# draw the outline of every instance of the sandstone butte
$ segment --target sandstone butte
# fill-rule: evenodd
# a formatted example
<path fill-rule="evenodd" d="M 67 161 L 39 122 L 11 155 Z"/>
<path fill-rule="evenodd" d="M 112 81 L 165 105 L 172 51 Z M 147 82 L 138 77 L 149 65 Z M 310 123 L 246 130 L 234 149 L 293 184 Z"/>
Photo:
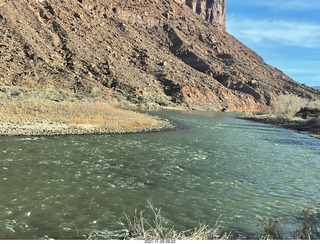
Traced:
<path fill-rule="evenodd" d="M 266 64 L 262 58 L 227 32 L 225 27 L 226 5 L 224 0 L 75 0 L 2 0 L 0 4 L 0 84 L 19 87 L 33 87 L 41 89 L 59 89 L 81 94 L 93 94 L 110 101 L 125 101 L 135 104 L 142 104 L 148 107 L 162 106 L 204 110 L 261 111 L 266 109 L 279 94 L 293 94 L 311 99 L 319 99 L 320 91 L 298 83 L 276 68 Z"/>

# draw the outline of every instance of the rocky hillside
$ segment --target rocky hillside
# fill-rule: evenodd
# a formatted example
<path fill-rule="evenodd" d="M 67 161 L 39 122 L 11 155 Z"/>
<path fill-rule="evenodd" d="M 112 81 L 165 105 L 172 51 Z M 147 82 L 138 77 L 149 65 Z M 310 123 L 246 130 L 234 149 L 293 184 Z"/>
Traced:
<path fill-rule="evenodd" d="M 230 110 L 241 111 L 265 109 L 277 95 L 290 93 L 316 99 L 320 97 L 319 91 L 296 82 L 277 69 L 266 64 L 263 59 L 224 30 L 225 6 L 222 0 L 192 1 L 174 0 L 11 0 L 2 0 L 0 4 L 0 84 L 51 89 L 64 89 L 91 96 L 99 96 L 109 100 L 127 101 L 144 104 L 148 107 L 167 106 L 195 109 Z"/>

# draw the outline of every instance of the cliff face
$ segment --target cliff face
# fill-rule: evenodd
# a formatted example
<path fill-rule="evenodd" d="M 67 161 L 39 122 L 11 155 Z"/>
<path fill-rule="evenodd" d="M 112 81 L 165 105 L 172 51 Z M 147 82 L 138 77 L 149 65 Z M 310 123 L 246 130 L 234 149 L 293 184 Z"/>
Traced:
<path fill-rule="evenodd" d="M 280 94 L 292 94 L 315 99 L 320 97 L 319 91 L 297 83 L 279 70 L 266 64 L 262 58 L 226 32 L 202 19 L 189 8 L 190 3 L 176 0 L 156 1 L 150 0 L 28 0 L 4 0 L 0 5 L 0 84 L 33 87 L 41 89 L 63 89 L 94 96 L 100 96 L 112 100 L 144 104 L 148 107 L 163 106 L 174 106 L 183 108 L 220 110 L 225 109 L 238 111 L 263 110 Z M 196 1 L 195 10 L 211 22 L 224 24 L 225 10 L 224 1 Z"/>
<path fill-rule="evenodd" d="M 216 25 L 225 29 L 226 23 L 225 25 L 226 17 L 226 5 L 224 0 L 182 0 L 182 3 L 186 4 L 188 6 L 195 12 L 200 15 L 203 19 L 214 25 Z"/>

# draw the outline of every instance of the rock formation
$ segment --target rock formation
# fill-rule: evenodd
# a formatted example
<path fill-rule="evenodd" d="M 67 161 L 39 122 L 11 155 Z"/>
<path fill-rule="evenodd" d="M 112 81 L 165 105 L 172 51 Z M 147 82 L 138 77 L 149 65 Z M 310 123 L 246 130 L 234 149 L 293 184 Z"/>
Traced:
<path fill-rule="evenodd" d="M 225 29 L 226 9 L 226 5 L 224 0 L 183 0 L 182 2 L 188 5 L 192 10 L 200 15 L 204 19 L 210 23 L 214 25 L 217 25 Z"/>
<path fill-rule="evenodd" d="M 148 107 L 167 106 L 194 109 L 219 110 L 225 109 L 237 111 L 265 110 L 279 94 L 293 94 L 317 100 L 320 96 L 320 91 L 297 83 L 278 69 L 267 65 L 261 57 L 216 25 L 212 25 L 204 20 L 224 26 L 225 6 L 223 0 L 191 1 L 166 0 L 164 1 L 142 0 L 17 0 L 13 1 L 5 0 L 0 5 L 0 84 L 46 89 L 68 90 L 91 97 L 102 97 L 111 101 L 141 104 Z M 190 3 L 193 9 L 202 15 L 203 19 L 189 9 Z"/>

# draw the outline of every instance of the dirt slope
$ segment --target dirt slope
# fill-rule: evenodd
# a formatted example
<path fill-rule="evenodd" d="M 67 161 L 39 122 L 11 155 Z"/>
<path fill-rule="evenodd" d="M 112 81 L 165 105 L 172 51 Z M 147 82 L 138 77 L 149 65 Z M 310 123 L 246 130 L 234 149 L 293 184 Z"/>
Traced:
<path fill-rule="evenodd" d="M 111 100 L 126 101 L 144 104 L 148 107 L 163 106 L 175 106 L 196 109 L 208 109 L 217 110 L 226 109 L 239 111 L 264 110 L 277 95 L 289 93 L 315 99 L 320 97 L 320 91 L 300 84 L 294 81 L 279 70 L 266 64 L 263 59 L 221 28 L 212 25 L 180 1 L 168 0 L 6 0 L 0 2 L 0 83 L 8 85 L 71 90 L 77 93 L 99 96 Z"/>

